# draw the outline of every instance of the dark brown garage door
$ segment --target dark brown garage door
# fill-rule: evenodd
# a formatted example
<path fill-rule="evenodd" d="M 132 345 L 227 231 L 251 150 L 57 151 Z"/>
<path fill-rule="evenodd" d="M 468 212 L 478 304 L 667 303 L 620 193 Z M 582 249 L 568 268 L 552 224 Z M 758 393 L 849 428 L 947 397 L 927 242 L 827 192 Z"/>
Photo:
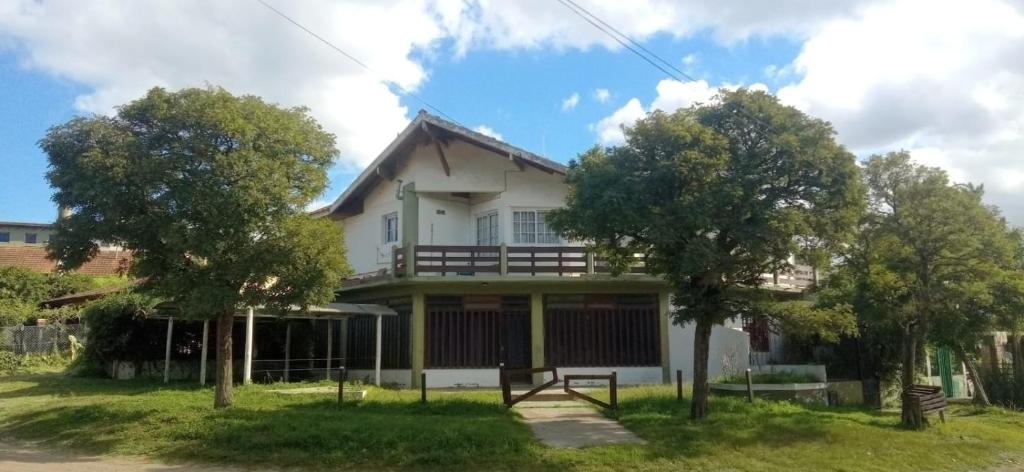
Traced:
<path fill-rule="evenodd" d="M 545 340 L 545 360 L 548 365 L 562 367 L 660 366 L 660 328 L 657 295 L 550 295 L 545 298 L 544 326 Z"/>
<path fill-rule="evenodd" d="M 430 368 L 496 368 L 502 361 L 509 368 L 530 368 L 530 317 L 528 297 L 516 296 L 468 296 L 464 297 L 426 297 L 426 340 L 425 367 Z"/>

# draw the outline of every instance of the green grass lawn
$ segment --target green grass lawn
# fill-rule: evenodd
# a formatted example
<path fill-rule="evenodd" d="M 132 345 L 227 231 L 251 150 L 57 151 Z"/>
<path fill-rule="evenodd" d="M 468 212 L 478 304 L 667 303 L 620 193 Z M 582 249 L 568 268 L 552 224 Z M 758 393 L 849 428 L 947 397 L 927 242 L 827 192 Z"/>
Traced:
<path fill-rule="evenodd" d="M 687 420 L 688 404 L 675 402 L 673 387 L 641 387 L 620 389 L 620 410 L 612 415 L 649 442 L 640 446 L 610 446 L 579 450 L 551 449 L 538 444 L 513 412 L 502 407 L 498 392 L 433 393 L 427 405 L 418 403 L 418 391 L 371 389 L 369 399 L 339 409 L 330 395 L 283 395 L 267 391 L 284 386 L 245 386 L 236 389 L 236 407 L 226 411 L 212 411 L 212 389 L 186 385 L 76 378 L 52 373 L 0 378 L 0 437 L 37 441 L 91 453 L 144 455 L 166 462 L 196 461 L 254 466 L 388 468 L 399 467 L 481 469 L 624 469 L 637 470 L 724 469 L 747 470 L 981 470 L 1024 460 L 1024 415 L 1003 410 L 954 407 L 947 423 L 919 433 L 896 428 L 897 414 L 855 409 L 823 409 L 763 401 L 747 404 L 741 399 L 715 398 L 710 419 L 698 423 Z"/>

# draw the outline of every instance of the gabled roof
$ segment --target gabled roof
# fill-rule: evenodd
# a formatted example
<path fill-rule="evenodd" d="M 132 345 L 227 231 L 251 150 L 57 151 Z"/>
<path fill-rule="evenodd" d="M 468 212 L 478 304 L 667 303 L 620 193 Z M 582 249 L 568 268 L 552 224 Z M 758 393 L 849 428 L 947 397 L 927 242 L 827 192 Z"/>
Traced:
<path fill-rule="evenodd" d="M 40 272 L 53 272 L 59 269 L 57 262 L 48 258 L 46 247 L 41 245 L 13 245 L 0 247 L 0 267 L 21 267 Z M 73 272 L 95 276 L 122 275 L 130 268 L 132 260 L 132 252 L 122 249 L 101 249 L 95 256 Z"/>
<path fill-rule="evenodd" d="M 457 124 L 420 110 L 416 117 L 350 185 L 331 205 L 311 212 L 314 216 L 338 216 L 350 212 L 355 203 L 368 193 L 381 179 L 389 179 L 395 172 L 394 161 L 425 138 L 432 140 L 443 140 L 458 139 L 503 156 L 507 156 L 522 166 L 528 165 L 550 173 L 564 174 L 568 168 L 564 165 Z"/>
<path fill-rule="evenodd" d="M 24 228 L 45 229 L 52 229 L 55 225 L 52 223 L 46 223 L 24 222 L 0 221 L 0 227 L 20 227 Z"/>

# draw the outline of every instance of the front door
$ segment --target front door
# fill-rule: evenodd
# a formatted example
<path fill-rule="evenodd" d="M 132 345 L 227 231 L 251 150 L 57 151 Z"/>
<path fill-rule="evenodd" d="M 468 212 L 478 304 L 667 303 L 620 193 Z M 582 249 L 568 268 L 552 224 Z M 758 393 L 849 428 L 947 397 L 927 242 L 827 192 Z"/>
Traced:
<path fill-rule="evenodd" d="M 519 296 L 467 296 L 463 297 L 428 297 L 427 303 L 425 364 L 427 368 L 464 369 L 496 368 L 503 362 L 508 369 L 530 368 L 531 364 L 530 315 L 528 298 Z M 529 376 L 524 376 L 525 381 L 529 381 Z"/>

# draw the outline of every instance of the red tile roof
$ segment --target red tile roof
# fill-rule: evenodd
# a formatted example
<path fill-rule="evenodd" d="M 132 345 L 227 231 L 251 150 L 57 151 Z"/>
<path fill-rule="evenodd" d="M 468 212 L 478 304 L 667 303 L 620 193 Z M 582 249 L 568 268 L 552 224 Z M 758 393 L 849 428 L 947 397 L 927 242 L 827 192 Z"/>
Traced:
<path fill-rule="evenodd" d="M 42 272 L 53 272 L 57 270 L 57 265 L 56 261 L 48 259 L 45 246 L 15 246 L 0 246 L 0 267 L 8 267 L 13 266 L 26 268 Z M 73 272 L 99 276 L 112 275 L 124 275 L 131 266 L 132 258 L 131 252 L 123 249 L 113 249 L 109 250 L 102 250 L 94 257 Z"/>

